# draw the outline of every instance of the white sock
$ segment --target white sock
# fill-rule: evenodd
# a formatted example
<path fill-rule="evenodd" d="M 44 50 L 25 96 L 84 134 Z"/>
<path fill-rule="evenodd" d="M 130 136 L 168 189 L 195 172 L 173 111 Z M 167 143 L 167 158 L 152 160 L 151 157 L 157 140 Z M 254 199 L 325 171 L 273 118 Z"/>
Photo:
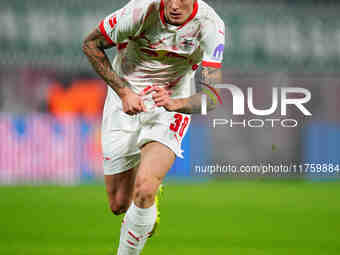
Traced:
<path fill-rule="evenodd" d="M 125 216 L 121 227 L 120 240 L 118 251 L 118 255 L 139 255 L 144 246 L 153 227 L 156 221 L 157 213 L 155 204 L 148 208 L 138 208 L 133 201 Z"/>

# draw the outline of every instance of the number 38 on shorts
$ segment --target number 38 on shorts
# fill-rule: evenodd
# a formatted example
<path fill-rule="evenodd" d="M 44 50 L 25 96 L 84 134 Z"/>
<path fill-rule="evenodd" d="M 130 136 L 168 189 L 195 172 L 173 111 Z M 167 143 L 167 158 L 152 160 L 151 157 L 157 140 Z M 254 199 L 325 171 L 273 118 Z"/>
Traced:
<path fill-rule="evenodd" d="M 170 130 L 174 132 L 175 133 L 174 135 L 177 140 L 182 139 L 182 138 L 185 134 L 187 130 L 187 128 L 190 122 L 190 117 L 187 115 L 179 113 L 175 113 L 173 116 L 174 118 L 172 123 L 170 123 Z"/>

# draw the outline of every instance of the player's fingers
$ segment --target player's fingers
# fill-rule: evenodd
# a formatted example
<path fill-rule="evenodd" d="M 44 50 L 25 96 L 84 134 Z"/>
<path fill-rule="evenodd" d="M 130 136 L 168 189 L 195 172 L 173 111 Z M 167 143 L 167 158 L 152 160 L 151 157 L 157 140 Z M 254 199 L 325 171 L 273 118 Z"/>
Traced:
<path fill-rule="evenodd" d="M 143 100 L 140 101 L 140 107 L 141 105 L 142 112 L 147 112 L 147 109 L 146 108 Z"/>
<path fill-rule="evenodd" d="M 127 106 L 126 104 L 126 107 L 124 111 L 126 113 L 130 115 L 133 115 L 137 113 L 136 109 L 137 108 L 132 105 L 128 104 Z"/>
<path fill-rule="evenodd" d="M 168 96 L 168 92 L 164 90 L 162 90 L 158 92 L 153 94 L 152 97 L 154 100 L 160 97 Z"/>
<path fill-rule="evenodd" d="M 163 101 L 163 103 L 168 101 L 168 98 L 165 96 L 158 98 L 155 100 L 153 101 L 157 104 L 158 103 L 162 103 Z"/>
<path fill-rule="evenodd" d="M 157 86 L 153 86 L 153 91 L 154 91 L 158 92 L 162 90 L 162 87 Z"/>
<path fill-rule="evenodd" d="M 172 85 L 168 84 L 162 88 L 166 89 L 165 90 L 169 91 L 171 88 L 172 87 L 174 86 Z"/>
<path fill-rule="evenodd" d="M 123 104 L 123 111 L 124 113 L 129 114 L 129 109 L 127 105 Z"/>
<path fill-rule="evenodd" d="M 152 98 L 154 101 L 160 98 L 161 96 L 162 98 L 162 94 L 158 93 L 154 93 L 152 96 Z"/>
<path fill-rule="evenodd" d="M 166 97 L 162 96 L 163 97 L 159 97 L 154 100 L 155 103 L 157 103 L 166 99 Z"/>
<path fill-rule="evenodd" d="M 155 103 L 157 107 L 160 107 L 165 105 L 167 101 L 165 100 L 161 100 L 157 103 Z"/>
<path fill-rule="evenodd" d="M 145 108 L 144 102 L 142 98 L 140 98 L 138 102 L 137 107 L 138 113 L 143 112 L 147 111 L 146 110 L 146 106 Z"/>
<path fill-rule="evenodd" d="M 142 111 L 142 109 L 141 105 L 137 104 L 139 105 L 135 105 L 133 108 L 133 112 L 135 113 L 138 113 Z"/>
<path fill-rule="evenodd" d="M 135 112 L 132 107 L 128 106 L 125 112 L 126 113 L 129 115 L 134 115 L 135 113 Z"/>
<path fill-rule="evenodd" d="M 126 111 L 125 113 L 129 115 L 133 115 L 134 113 L 131 111 Z"/>
<path fill-rule="evenodd" d="M 144 91 L 140 93 L 140 96 L 144 96 L 153 92 L 156 92 L 152 94 L 152 98 L 154 99 L 164 95 L 172 95 L 168 93 L 170 92 L 163 87 L 160 87 L 156 85 L 153 85 L 153 86 L 149 88 L 144 90 Z"/>

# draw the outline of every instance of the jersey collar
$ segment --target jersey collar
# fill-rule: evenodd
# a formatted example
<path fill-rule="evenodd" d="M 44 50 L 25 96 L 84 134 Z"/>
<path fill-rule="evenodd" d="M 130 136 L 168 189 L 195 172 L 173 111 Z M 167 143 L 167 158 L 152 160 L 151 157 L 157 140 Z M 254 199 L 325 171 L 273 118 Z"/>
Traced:
<path fill-rule="evenodd" d="M 181 25 L 177 28 L 177 30 L 181 29 L 183 27 L 195 17 L 198 11 L 198 1 L 195 1 L 193 10 L 191 14 L 187 20 Z M 161 0 L 160 5 L 160 18 L 163 24 L 163 25 L 167 26 L 166 20 L 165 17 L 165 9 L 164 0 Z"/>

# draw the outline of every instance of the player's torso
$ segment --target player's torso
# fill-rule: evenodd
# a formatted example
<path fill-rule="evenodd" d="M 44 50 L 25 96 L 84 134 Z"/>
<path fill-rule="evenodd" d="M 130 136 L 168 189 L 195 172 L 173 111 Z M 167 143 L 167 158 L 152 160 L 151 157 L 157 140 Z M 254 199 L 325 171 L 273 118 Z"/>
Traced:
<path fill-rule="evenodd" d="M 178 94 L 181 94 L 182 87 L 188 82 L 188 78 L 191 78 L 193 73 L 197 68 L 202 59 L 203 52 L 200 46 L 202 24 L 196 16 L 182 27 L 173 26 L 166 24 L 160 12 L 160 5 L 154 4 L 149 10 L 142 26 L 137 35 L 131 37 L 126 48 L 120 50 L 118 59 L 120 63 L 121 72 L 128 81 L 138 87 L 143 87 L 149 84 L 160 84 L 173 86 L 175 91 L 178 90 Z M 186 88 L 187 92 L 191 89 Z"/>

